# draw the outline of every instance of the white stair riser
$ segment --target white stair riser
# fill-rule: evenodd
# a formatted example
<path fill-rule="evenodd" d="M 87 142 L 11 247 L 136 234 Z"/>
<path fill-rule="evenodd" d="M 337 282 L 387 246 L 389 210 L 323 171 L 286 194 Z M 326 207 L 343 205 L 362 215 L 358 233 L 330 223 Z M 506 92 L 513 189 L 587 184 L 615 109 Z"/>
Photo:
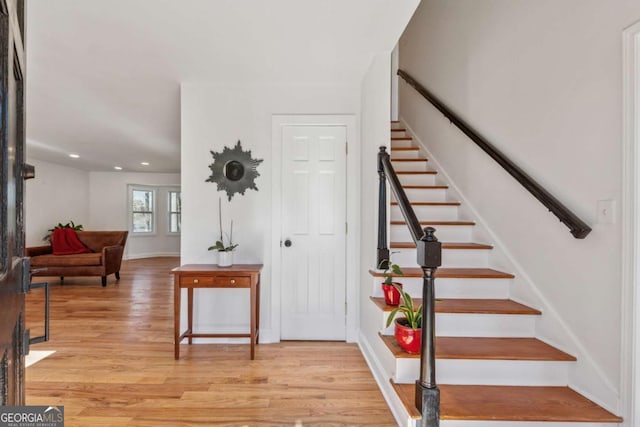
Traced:
<path fill-rule="evenodd" d="M 425 156 L 420 154 L 420 150 L 394 150 L 392 147 L 391 152 L 391 157 L 394 158 L 425 158 Z"/>
<path fill-rule="evenodd" d="M 436 185 L 436 178 L 437 174 L 398 174 L 398 178 L 403 186 L 410 185 Z"/>
<path fill-rule="evenodd" d="M 412 140 L 392 140 L 391 142 L 391 146 L 392 148 L 397 147 L 407 147 L 416 146 L 414 145 Z M 397 137 L 405 136 L 407 135 L 403 135 L 403 132 L 398 132 L 398 135 L 393 134 L 393 136 L 399 136 Z"/>
<path fill-rule="evenodd" d="M 436 336 L 443 336 L 474 337 L 521 337 L 526 338 L 534 336 L 535 328 L 535 321 L 538 316 L 532 315 L 516 315 L 449 313 L 436 313 Z M 382 312 L 382 319 L 381 326 L 383 335 L 394 335 L 394 326 L 392 323 L 387 329 L 386 324 L 389 312 Z"/>
<path fill-rule="evenodd" d="M 551 361 L 494 360 L 446 359 L 436 359 L 436 382 L 442 384 L 496 385 L 539 386 L 565 386 L 568 382 L 568 367 L 573 362 Z M 393 380 L 399 383 L 414 383 L 419 377 L 420 358 L 396 359 L 396 372 Z"/>
<path fill-rule="evenodd" d="M 540 316 L 532 315 L 510 315 L 488 314 L 463 314 L 441 313 L 437 315 L 436 324 L 436 334 L 440 336 L 450 336 L 505 337 L 533 337 L 535 334 L 535 327 L 536 319 Z"/>
<path fill-rule="evenodd" d="M 436 229 L 435 234 L 439 241 L 444 242 L 472 242 L 472 234 L 473 226 L 453 226 L 433 225 L 432 227 Z M 391 241 L 396 242 L 412 242 L 412 237 L 406 224 L 401 224 L 399 225 L 391 225 Z"/>
<path fill-rule="evenodd" d="M 507 279 L 487 279 L 465 278 L 436 278 L 435 283 L 436 298 L 473 298 L 496 299 L 508 299 L 511 280 Z M 403 284 L 403 290 L 408 293 L 413 297 L 422 298 L 422 292 L 423 278 L 406 278 L 398 277 L 393 280 Z M 372 295 L 376 297 L 383 297 L 382 288 L 381 289 L 382 278 L 374 278 L 373 290 Z"/>
<path fill-rule="evenodd" d="M 446 201 L 446 189 L 438 188 L 422 188 L 418 189 L 404 188 L 404 191 L 407 197 L 410 202 L 437 202 Z M 396 201 L 396 200 L 392 192 L 391 201 Z"/>
<path fill-rule="evenodd" d="M 423 220 L 454 221 L 458 220 L 458 206 L 449 206 L 445 205 L 435 206 L 427 206 L 413 205 L 412 207 L 418 219 Z M 401 220 L 405 220 L 398 205 L 391 205 L 390 216 L 392 221 Z"/>
<path fill-rule="evenodd" d="M 488 257 L 490 250 L 480 249 L 471 249 L 467 250 L 457 249 L 444 249 L 442 252 L 442 267 L 465 267 L 469 268 L 480 267 L 488 267 Z M 416 249 L 398 249 L 392 248 L 394 262 L 401 266 L 417 266 L 417 253 Z"/>
<path fill-rule="evenodd" d="M 392 165 L 395 171 L 426 171 L 427 169 L 428 162 L 423 161 L 409 162 L 393 162 L 392 160 Z"/>

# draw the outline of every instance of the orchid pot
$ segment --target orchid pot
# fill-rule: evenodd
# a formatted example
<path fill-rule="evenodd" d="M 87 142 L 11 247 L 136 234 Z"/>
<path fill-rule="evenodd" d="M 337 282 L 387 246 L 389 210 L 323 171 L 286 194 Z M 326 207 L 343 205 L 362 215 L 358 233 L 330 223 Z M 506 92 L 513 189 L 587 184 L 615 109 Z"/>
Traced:
<path fill-rule="evenodd" d="M 218 266 L 221 267 L 229 267 L 233 265 L 233 256 L 234 252 L 232 251 L 218 251 Z"/>

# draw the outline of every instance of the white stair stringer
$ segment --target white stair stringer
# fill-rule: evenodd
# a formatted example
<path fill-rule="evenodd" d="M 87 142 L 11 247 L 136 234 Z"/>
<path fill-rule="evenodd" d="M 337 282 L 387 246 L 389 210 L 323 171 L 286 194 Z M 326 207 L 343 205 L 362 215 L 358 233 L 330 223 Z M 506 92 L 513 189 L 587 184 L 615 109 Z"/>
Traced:
<path fill-rule="evenodd" d="M 390 381 L 393 374 L 384 367 L 389 365 L 380 358 L 386 358 L 387 354 L 393 357 L 379 337 L 375 320 L 378 314 L 379 309 L 372 304 L 363 304 L 361 308 L 361 317 L 363 321 L 361 325 L 358 345 L 378 385 L 399 427 L 416 427 L 416 422 L 410 416 L 400 398 L 395 391 Z"/>

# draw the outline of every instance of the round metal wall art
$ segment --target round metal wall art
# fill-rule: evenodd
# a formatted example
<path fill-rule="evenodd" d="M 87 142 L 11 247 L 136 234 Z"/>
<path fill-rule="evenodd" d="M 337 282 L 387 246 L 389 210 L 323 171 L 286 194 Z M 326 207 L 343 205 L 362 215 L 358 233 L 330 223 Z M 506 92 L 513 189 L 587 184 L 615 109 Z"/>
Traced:
<path fill-rule="evenodd" d="M 260 159 L 252 159 L 250 150 L 244 152 L 242 149 L 240 139 L 233 148 L 225 147 L 222 152 L 218 152 L 210 151 L 214 161 L 209 167 L 212 173 L 205 182 L 217 183 L 217 191 L 226 191 L 229 202 L 236 193 L 244 194 L 247 189 L 252 189 L 258 191 L 255 180 L 260 175 L 257 171 L 257 166 L 264 160 Z"/>

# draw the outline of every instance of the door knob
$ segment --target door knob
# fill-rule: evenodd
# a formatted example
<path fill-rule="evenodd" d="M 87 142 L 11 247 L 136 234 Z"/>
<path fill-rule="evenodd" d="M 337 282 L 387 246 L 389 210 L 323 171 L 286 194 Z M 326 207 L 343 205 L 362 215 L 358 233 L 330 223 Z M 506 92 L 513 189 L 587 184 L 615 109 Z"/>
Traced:
<path fill-rule="evenodd" d="M 284 243 L 285 247 L 291 247 L 292 245 L 292 243 L 290 239 L 286 239 Z"/>

